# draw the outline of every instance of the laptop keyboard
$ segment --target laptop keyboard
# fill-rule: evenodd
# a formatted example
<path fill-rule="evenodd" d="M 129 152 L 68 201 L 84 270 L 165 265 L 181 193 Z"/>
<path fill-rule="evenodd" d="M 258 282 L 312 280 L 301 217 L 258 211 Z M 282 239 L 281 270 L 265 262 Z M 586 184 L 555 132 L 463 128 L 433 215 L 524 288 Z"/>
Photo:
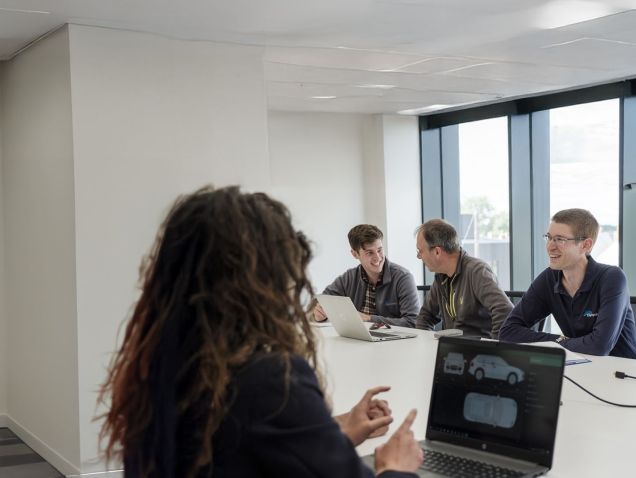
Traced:
<path fill-rule="evenodd" d="M 515 470 L 504 468 L 478 461 L 468 459 L 440 452 L 424 449 L 425 454 L 424 461 L 421 468 L 426 470 L 456 478 L 508 478 L 521 477 L 525 474 Z"/>
<path fill-rule="evenodd" d="M 396 337 L 396 335 L 388 333 L 381 332 L 369 331 L 372 337 Z"/>

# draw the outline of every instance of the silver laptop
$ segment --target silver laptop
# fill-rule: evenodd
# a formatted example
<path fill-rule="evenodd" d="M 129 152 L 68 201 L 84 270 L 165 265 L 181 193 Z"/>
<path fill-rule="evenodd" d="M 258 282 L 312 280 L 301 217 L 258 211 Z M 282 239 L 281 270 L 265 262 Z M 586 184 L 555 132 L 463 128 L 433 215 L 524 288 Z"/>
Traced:
<path fill-rule="evenodd" d="M 344 337 L 373 342 L 411 338 L 416 337 L 416 334 L 396 331 L 392 329 L 389 331 L 369 330 L 360 318 L 359 314 L 349 297 L 345 296 L 334 296 L 321 294 L 317 296 L 317 300 L 323 308 L 338 334 Z"/>
<path fill-rule="evenodd" d="M 424 452 L 424 463 L 418 473 L 422 477 L 458 477 L 471 476 L 533 477 L 546 473 L 552 466 L 565 358 L 564 349 L 541 347 L 501 342 L 449 337 L 439 339 L 425 441 L 421 442 Z"/>

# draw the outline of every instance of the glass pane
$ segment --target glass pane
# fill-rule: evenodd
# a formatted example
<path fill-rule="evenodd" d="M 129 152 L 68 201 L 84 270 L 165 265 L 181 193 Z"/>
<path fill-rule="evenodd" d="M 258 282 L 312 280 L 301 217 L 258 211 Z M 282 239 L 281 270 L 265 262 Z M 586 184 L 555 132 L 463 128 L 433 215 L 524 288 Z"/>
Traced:
<path fill-rule="evenodd" d="M 509 195 L 508 124 L 506 117 L 459 124 L 460 197 L 461 221 L 459 229 L 462 246 L 468 253 L 485 261 L 490 265 L 497 276 L 501 287 L 507 291 L 510 286 L 510 266 Z"/>
<path fill-rule="evenodd" d="M 593 249 L 593 257 L 599 262 L 618 266 L 619 254 L 618 232 L 619 212 L 619 99 L 558 108 L 550 111 L 550 215 L 560 210 L 574 207 L 588 209 L 596 218 L 601 226 L 598 239 Z M 561 330 L 551 316 L 546 328 L 549 332 L 561 334 Z"/>
<path fill-rule="evenodd" d="M 618 233 L 619 211 L 619 99 L 558 108 L 550 111 L 550 209 L 551 215 L 560 210 L 574 207 L 588 209 L 596 218 L 601 226 L 600 233 L 592 252 L 596 261 L 618 266 L 619 254 Z"/>

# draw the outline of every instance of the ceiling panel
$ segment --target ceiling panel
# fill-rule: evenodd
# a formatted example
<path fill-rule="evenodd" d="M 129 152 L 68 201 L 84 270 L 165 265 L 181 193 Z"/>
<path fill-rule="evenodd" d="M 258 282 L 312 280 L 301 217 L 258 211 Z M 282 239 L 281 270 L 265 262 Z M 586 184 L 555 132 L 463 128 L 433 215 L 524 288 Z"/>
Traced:
<path fill-rule="evenodd" d="M 543 47 L 540 52 L 536 52 L 535 58 L 540 58 L 543 62 L 573 67 L 584 67 L 592 64 L 596 69 L 622 69 L 634 64 L 636 57 L 636 43 L 633 44 L 609 40 L 586 37 L 564 43 Z"/>
<path fill-rule="evenodd" d="M 574 67 L 555 66 L 548 64 L 509 62 L 492 62 L 468 68 L 445 73 L 446 75 L 467 78 L 509 81 L 517 81 L 530 84 L 535 84 L 558 87 L 575 83 L 582 77 L 588 78 L 592 81 L 597 81 L 607 77 L 608 72 L 604 70 Z"/>
<path fill-rule="evenodd" d="M 475 104 L 559 89 L 572 88 L 636 76 L 636 0 L 443 0 L 322 0 L 318 2 L 300 2 L 296 0 L 241 0 L 225 1 L 193 0 L 186 2 L 165 0 L 0 0 L 0 58 L 8 58 L 26 44 L 64 23 L 101 26 L 153 33 L 186 40 L 226 42 L 266 46 L 263 62 L 270 108 L 315 111 L 386 113 L 437 105 Z M 337 96 L 332 100 L 315 100 L 310 96 Z"/>
<path fill-rule="evenodd" d="M 324 48 L 283 48 L 267 47 L 264 60 L 268 62 L 317 67 L 374 71 L 391 70 L 396 69 L 404 65 L 424 61 L 430 58 L 419 55 L 391 52 L 349 49 L 345 47 L 328 49 Z"/>

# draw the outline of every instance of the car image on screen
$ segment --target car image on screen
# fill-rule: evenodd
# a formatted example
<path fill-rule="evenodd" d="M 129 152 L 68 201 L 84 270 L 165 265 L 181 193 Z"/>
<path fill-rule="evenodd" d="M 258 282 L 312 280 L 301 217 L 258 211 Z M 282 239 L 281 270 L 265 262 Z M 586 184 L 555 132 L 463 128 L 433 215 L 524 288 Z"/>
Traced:
<path fill-rule="evenodd" d="M 477 355 L 471 360 L 468 372 L 474 376 L 476 380 L 481 380 L 487 378 L 505 381 L 512 386 L 524 380 L 524 371 L 508 364 L 505 360 L 498 356 L 494 355 Z"/>
<path fill-rule="evenodd" d="M 464 403 L 464 408 L 463 413 L 466 420 L 473 422 L 481 423 L 495 427 L 512 428 L 516 422 L 518 410 L 517 404 L 513 399 L 505 397 L 495 396 L 471 392 L 467 394 Z"/>
<path fill-rule="evenodd" d="M 464 357 L 462 353 L 449 352 L 444 359 L 444 373 L 460 375 L 463 375 L 464 371 L 465 363 Z"/>

